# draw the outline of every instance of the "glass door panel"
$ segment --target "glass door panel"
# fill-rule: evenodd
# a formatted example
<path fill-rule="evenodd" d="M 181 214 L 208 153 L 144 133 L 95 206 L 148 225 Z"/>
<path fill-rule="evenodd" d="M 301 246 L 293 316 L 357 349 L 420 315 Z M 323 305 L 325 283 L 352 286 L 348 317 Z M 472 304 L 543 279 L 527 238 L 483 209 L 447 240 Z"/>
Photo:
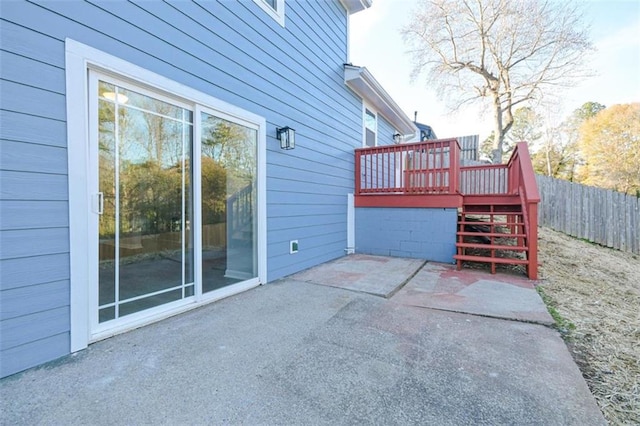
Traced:
<path fill-rule="evenodd" d="M 234 283 L 257 277 L 257 223 L 256 219 L 257 133 L 255 129 L 231 122 L 207 113 L 202 113 L 201 120 L 202 127 L 201 131 L 202 241 L 202 292 L 206 293 Z"/>
<path fill-rule="evenodd" d="M 99 220 L 99 322 L 111 320 L 162 304 L 194 295 L 194 246 L 191 228 L 193 221 L 193 198 L 191 166 L 193 132 L 191 111 L 156 98 L 105 82 L 98 83 L 98 157 L 99 191 L 102 195 L 102 213 Z"/>

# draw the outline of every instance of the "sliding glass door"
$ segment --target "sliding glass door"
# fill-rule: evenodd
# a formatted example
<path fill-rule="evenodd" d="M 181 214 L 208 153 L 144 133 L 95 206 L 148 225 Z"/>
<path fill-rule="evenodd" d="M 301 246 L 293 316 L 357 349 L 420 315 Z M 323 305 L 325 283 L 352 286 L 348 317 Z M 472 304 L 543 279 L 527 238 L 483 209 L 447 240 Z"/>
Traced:
<path fill-rule="evenodd" d="M 241 283 L 245 288 L 252 282 L 258 283 L 257 159 L 259 127 L 216 111 L 106 75 L 92 72 L 90 80 L 92 109 L 90 115 L 94 135 L 91 140 L 92 160 L 90 164 L 92 210 L 96 215 L 95 233 L 90 238 L 97 246 L 97 255 L 91 267 L 96 278 L 93 332 L 118 328 L 122 324 L 129 326 L 141 318 L 145 320 L 189 303 L 207 300 L 229 294 L 224 288 Z"/>
<path fill-rule="evenodd" d="M 201 112 L 201 158 L 202 250 L 202 293 L 209 292 L 230 284 L 257 277 L 257 224 L 256 217 L 257 133 L 256 129 L 221 118 L 212 113 Z"/>
<path fill-rule="evenodd" d="M 185 108 L 105 81 L 98 81 L 98 142 L 99 274 L 98 278 L 99 322 L 112 320 L 156 306 L 194 295 L 194 247 L 191 229 L 193 222 L 193 197 L 191 163 L 193 141 L 193 112 Z"/>

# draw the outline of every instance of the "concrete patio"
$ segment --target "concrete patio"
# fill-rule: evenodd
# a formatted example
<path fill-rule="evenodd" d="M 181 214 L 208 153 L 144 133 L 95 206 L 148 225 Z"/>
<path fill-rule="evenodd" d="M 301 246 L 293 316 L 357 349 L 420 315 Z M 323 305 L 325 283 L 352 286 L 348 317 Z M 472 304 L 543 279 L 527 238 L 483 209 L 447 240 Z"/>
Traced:
<path fill-rule="evenodd" d="M 431 424 L 444 425 L 479 424 L 602 425 L 606 424 L 559 334 L 547 326 L 552 321 L 529 280 L 477 271 L 456 271 L 452 266 L 407 259 L 352 255 L 172 318 L 91 345 L 87 350 L 0 381 L 1 424 Z"/>

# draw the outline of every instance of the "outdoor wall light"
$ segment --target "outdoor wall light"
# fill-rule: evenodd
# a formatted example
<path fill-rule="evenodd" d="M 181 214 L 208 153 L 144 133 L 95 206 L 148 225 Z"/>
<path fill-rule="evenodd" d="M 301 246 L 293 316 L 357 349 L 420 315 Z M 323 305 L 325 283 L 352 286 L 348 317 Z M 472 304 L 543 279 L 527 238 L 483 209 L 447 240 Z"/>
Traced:
<path fill-rule="evenodd" d="M 393 135 L 393 140 L 395 144 L 399 144 L 400 143 L 402 139 L 402 135 L 397 132 Z"/>
<path fill-rule="evenodd" d="M 277 135 L 277 139 L 280 140 L 280 148 L 286 150 L 295 149 L 295 130 L 287 126 L 282 128 L 276 128 Z"/>

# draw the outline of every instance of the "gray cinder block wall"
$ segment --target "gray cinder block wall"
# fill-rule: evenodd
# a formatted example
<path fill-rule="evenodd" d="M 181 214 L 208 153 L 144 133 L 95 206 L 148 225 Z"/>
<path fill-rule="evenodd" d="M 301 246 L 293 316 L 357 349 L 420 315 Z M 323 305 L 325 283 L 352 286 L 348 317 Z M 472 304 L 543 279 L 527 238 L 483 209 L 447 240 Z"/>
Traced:
<path fill-rule="evenodd" d="M 356 253 L 378 255 L 416 258 L 445 263 L 454 263 L 457 222 L 457 208 L 355 208 L 355 233 Z"/>

